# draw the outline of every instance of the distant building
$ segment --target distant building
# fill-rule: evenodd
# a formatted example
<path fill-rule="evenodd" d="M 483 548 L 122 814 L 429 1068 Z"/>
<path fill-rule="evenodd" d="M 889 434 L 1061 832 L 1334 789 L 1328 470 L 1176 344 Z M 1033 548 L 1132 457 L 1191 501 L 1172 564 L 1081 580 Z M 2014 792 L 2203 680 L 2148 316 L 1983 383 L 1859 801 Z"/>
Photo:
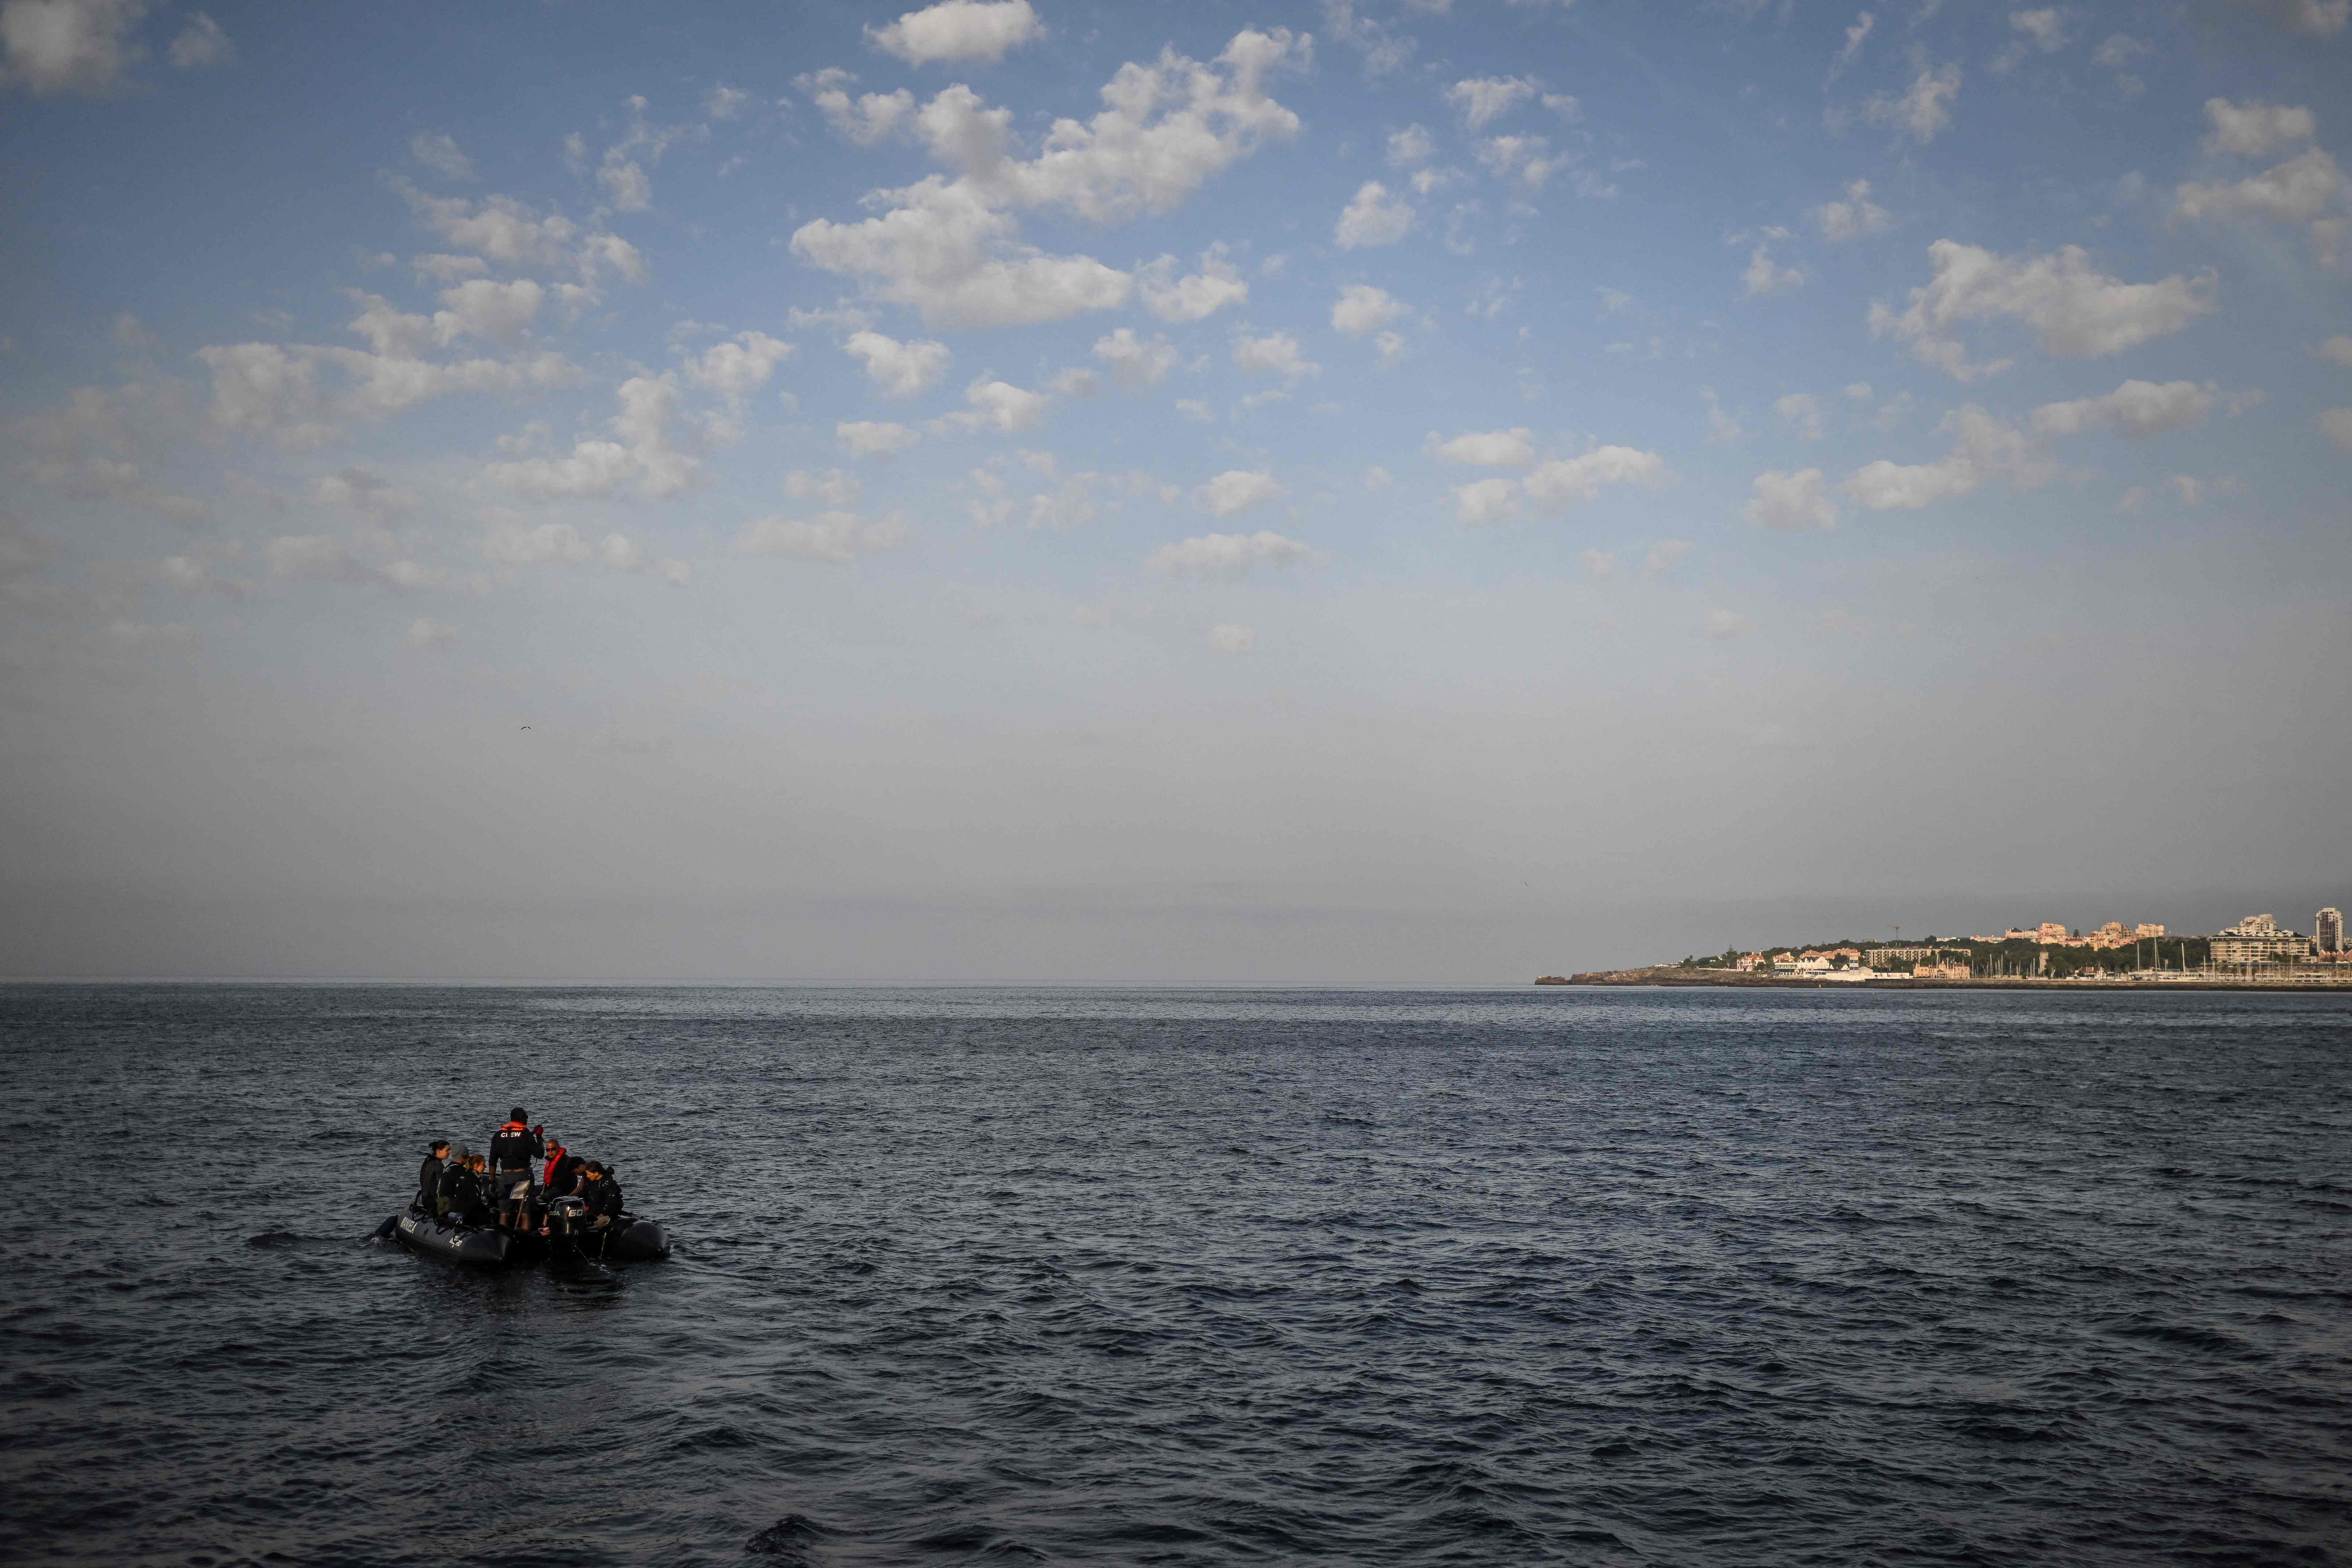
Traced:
<path fill-rule="evenodd" d="M 2315 918 L 2314 946 L 2318 954 L 2333 957 L 2345 952 L 2342 910 L 2333 907 L 2319 910 Z"/>
<path fill-rule="evenodd" d="M 1735 962 L 1735 967 L 1741 971 L 1754 971 L 1763 960 L 1762 954 L 1755 952 L 1746 952 L 1738 955 Z"/>
<path fill-rule="evenodd" d="M 2147 923 L 2143 922 L 2137 927 L 2134 932 L 2135 939 L 2161 939 L 2167 935 L 2167 927 L 2161 923 Z"/>
<path fill-rule="evenodd" d="M 2222 966 L 2249 963 L 2288 962 L 2308 957 L 2312 950 L 2311 939 L 2279 927 L 2273 914 L 2251 915 L 2210 939 L 2211 963 Z"/>

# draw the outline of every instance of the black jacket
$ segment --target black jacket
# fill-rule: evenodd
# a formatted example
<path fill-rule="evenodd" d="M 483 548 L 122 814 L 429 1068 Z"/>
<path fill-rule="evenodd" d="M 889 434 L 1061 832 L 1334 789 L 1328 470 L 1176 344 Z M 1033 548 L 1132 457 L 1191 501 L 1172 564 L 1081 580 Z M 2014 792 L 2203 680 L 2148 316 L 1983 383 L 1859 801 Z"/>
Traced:
<path fill-rule="evenodd" d="M 453 1216 L 477 1213 L 490 1208 L 488 1181 L 480 1174 L 467 1169 L 446 1173 L 443 1178 L 442 1193 L 449 1199 L 450 1212 Z"/>
<path fill-rule="evenodd" d="M 517 1169 L 532 1170 L 544 1155 L 542 1134 L 509 1122 L 493 1135 L 489 1142 L 488 1152 L 489 1168 L 494 1171 Z"/>
<path fill-rule="evenodd" d="M 444 1162 L 439 1158 L 428 1155 L 420 1165 L 418 1183 L 417 1206 L 428 1215 L 434 1211 L 444 1170 Z"/>
<path fill-rule="evenodd" d="M 585 1200 L 589 1218 L 616 1218 L 622 1214 L 624 1200 L 620 1186 L 616 1180 L 608 1175 L 594 1181 L 583 1183 L 582 1195 Z"/>
<path fill-rule="evenodd" d="M 546 1184 L 545 1195 L 549 1198 L 575 1194 L 580 1185 L 580 1170 L 583 1162 L 580 1157 L 567 1153 L 558 1159 L 550 1172 Z"/>

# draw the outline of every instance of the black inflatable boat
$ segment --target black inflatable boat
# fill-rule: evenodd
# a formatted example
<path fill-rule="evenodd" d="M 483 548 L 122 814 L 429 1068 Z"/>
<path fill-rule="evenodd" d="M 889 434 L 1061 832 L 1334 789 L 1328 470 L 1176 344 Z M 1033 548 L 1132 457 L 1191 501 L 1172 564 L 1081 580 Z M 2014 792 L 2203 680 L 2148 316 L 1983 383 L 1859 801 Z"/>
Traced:
<path fill-rule="evenodd" d="M 595 1264 L 664 1260 L 670 1255 L 670 1241 L 660 1226 L 650 1219 L 624 1215 L 617 1226 L 592 1229 L 576 1223 L 575 1200 L 558 1200 L 550 1209 L 548 1232 L 510 1230 L 493 1226 L 467 1226 L 425 1215 L 412 1207 L 390 1217 L 378 1231 L 415 1252 L 448 1262 L 486 1267 L 540 1261 Z"/>

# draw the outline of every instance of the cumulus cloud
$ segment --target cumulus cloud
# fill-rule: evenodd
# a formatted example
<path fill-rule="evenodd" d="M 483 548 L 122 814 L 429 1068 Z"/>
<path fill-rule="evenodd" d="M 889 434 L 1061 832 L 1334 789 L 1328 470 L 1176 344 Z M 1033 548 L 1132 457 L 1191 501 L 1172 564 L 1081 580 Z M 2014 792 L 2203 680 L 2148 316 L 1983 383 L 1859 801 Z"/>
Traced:
<path fill-rule="evenodd" d="M 1840 513 L 1834 500 L 1826 491 L 1822 469 L 1811 468 L 1794 472 L 1769 471 L 1758 475 L 1752 482 L 1752 495 L 1742 512 L 1748 522 L 1772 531 L 1829 531 L 1836 526 Z"/>
<path fill-rule="evenodd" d="M 1748 264 L 1742 274 L 1743 291 L 1749 298 L 1766 295 L 1782 289 L 1801 286 L 1807 279 L 1801 268 L 1778 266 L 1769 256 L 1769 243 L 1757 245 L 1752 250 Z"/>
<path fill-rule="evenodd" d="M 841 564 L 898 548 L 908 537 L 906 520 L 898 512 L 870 520 L 856 510 L 835 510 L 798 518 L 771 515 L 752 520 L 737 538 L 737 550 L 745 554 L 780 556 Z"/>
<path fill-rule="evenodd" d="M 1306 544 L 1266 530 L 1250 534 L 1209 533 L 1164 545 L 1146 555 L 1144 563 L 1152 570 L 1171 575 L 1202 578 L 1231 583 L 1242 581 L 1257 566 L 1280 568 L 1320 559 L 1318 552 Z"/>
<path fill-rule="evenodd" d="M 1003 381 L 982 376 L 968 385 L 965 397 L 971 408 L 948 415 L 934 423 L 935 428 L 1010 434 L 1032 428 L 1039 422 L 1049 399 L 1043 394 L 1022 389 Z"/>
<path fill-rule="evenodd" d="M 40 96 L 67 92 L 100 93 L 114 88 L 125 68 L 143 53 L 130 34 L 148 11 L 147 0 L 8 0 L 0 9 L 0 81 L 21 86 Z"/>
<path fill-rule="evenodd" d="M 1007 51 L 1036 38 L 1043 29 L 1028 0 L 944 0 L 940 4 L 898 16 L 898 20 L 881 28 L 867 27 L 866 36 L 877 47 L 911 64 L 919 65 L 946 61 L 999 61 Z"/>
<path fill-rule="evenodd" d="M 910 123 L 915 110 L 914 94 L 903 89 L 887 93 L 866 93 L 853 100 L 838 83 L 828 83 L 812 93 L 812 100 L 835 133 L 861 148 L 872 145 Z"/>
<path fill-rule="evenodd" d="M 2179 219 L 2203 220 L 2244 217 L 2290 224 L 2307 223 L 2313 247 L 2325 266 L 2336 266 L 2346 227 L 2343 218 L 2322 216 L 2352 199 L 2352 185 L 2326 150 L 2315 146 L 2252 177 L 2233 183 L 2184 184 L 2177 189 L 2173 216 Z"/>
<path fill-rule="evenodd" d="M 1844 242 L 1875 233 L 1888 226 L 1889 213 L 1870 199 L 1871 186 L 1867 179 L 1857 179 L 1845 186 L 1844 200 L 1830 202 L 1814 210 L 1824 237 L 1833 242 Z"/>
<path fill-rule="evenodd" d="M 1288 492 L 1266 472 L 1227 470 L 1195 488 L 1191 500 L 1195 508 L 1219 518 L 1228 517 L 1281 497 Z"/>
<path fill-rule="evenodd" d="M 1819 401 L 1811 395 L 1804 394 L 1789 394 L 1775 399 L 1773 410 L 1800 439 L 1818 440 L 1823 435 Z"/>
<path fill-rule="evenodd" d="M 604 497 L 628 487 L 647 499 L 663 499 L 681 493 L 701 481 L 702 458 L 677 439 L 679 387 L 671 374 L 657 375 L 638 375 L 623 382 L 615 391 L 621 410 L 604 424 L 605 435 L 578 437 L 571 453 L 488 465 L 486 472 L 491 482 L 510 492 L 543 500 Z"/>
<path fill-rule="evenodd" d="M 1951 106 L 1960 88 L 1961 73 L 1958 63 L 1949 63 L 1938 68 L 1922 65 L 1911 86 L 1901 95 L 1878 94 L 1864 101 L 1862 112 L 1867 122 L 1887 126 L 1925 144 L 1951 124 Z"/>
<path fill-rule="evenodd" d="M 835 428 L 836 439 L 845 454 L 855 458 L 871 458 L 885 460 L 920 439 L 915 431 L 901 424 L 882 422 L 837 422 Z"/>
<path fill-rule="evenodd" d="M 2227 0 L 2232 6 L 2253 10 L 2284 32 L 2313 37 L 2332 37 L 2346 31 L 2348 23 L 2352 23 L 2352 0 Z"/>
<path fill-rule="evenodd" d="M 2324 410 L 2315 417 L 2317 426 L 2339 449 L 2352 455 L 2352 407 L 2340 407 Z"/>
<path fill-rule="evenodd" d="M 1152 65 L 1125 64 L 1101 92 L 1107 107 L 1090 121 L 1057 121 L 1037 158 L 1024 160 L 1013 152 L 1011 110 L 990 108 L 961 83 L 942 90 L 916 114 L 915 130 L 935 157 L 961 170 L 870 196 L 881 214 L 854 224 L 813 219 L 792 237 L 794 254 L 823 269 L 857 278 L 878 297 L 914 306 L 932 326 L 968 327 L 1038 323 L 1122 304 L 1135 282 L 1131 276 L 1085 256 L 1050 257 L 1021 244 L 1012 212 L 1025 207 L 1059 206 L 1098 223 L 1172 210 L 1211 176 L 1254 151 L 1264 139 L 1295 133 L 1298 117 L 1266 93 L 1266 76 L 1307 56 L 1308 45 L 1279 28 L 1271 35 L 1244 30 L 1209 65 L 1166 51 Z"/>
<path fill-rule="evenodd" d="M 2145 437 L 2179 428 L 2204 420 L 2213 403 L 2211 387 L 2183 380 L 2160 384 L 2140 380 L 2128 380 L 2102 396 L 2043 405 L 2033 411 L 2031 423 L 2037 435 L 2065 436 L 2103 426 L 2127 436 Z"/>
<path fill-rule="evenodd" d="M 689 360 L 685 369 L 688 380 L 695 385 L 738 399 L 765 385 L 776 366 L 797 353 L 793 345 L 752 330 L 739 334 L 733 339 L 714 344 L 698 358 Z"/>
<path fill-rule="evenodd" d="M 1391 197 L 1383 184 L 1376 181 L 1365 182 L 1340 215 L 1335 227 L 1335 241 L 1342 249 L 1389 245 L 1404 238 L 1414 222 L 1413 209 L 1401 198 Z"/>
<path fill-rule="evenodd" d="M 1662 575 L 1669 572 L 1696 548 L 1692 542 L 1676 539 L 1664 539 L 1653 543 L 1644 553 L 1644 570 L 1654 575 Z"/>
<path fill-rule="evenodd" d="M 1747 616 L 1734 612 L 1719 609 L 1710 613 L 1703 624 L 1704 634 L 1711 639 L 1725 640 L 1741 636 L 1752 629 L 1752 620 Z"/>
<path fill-rule="evenodd" d="M 604 232 L 584 233 L 559 213 L 541 216 L 511 197 L 493 195 L 477 204 L 465 198 L 432 196 L 404 179 L 394 178 L 388 183 L 409 205 L 417 220 L 454 247 L 507 268 L 576 268 L 590 284 L 603 268 L 610 267 L 633 284 L 644 282 L 647 275 L 641 255 L 626 240 Z"/>
<path fill-rule="evenodd" d="M 1555 510 L 1594 499 L 1603 486 L 1629 483 L 1654 489 L 1668 478 L 1667 465 L 1658 454 L 1611 444 L 1573 458 L 1550 460 L 1536 468 L 1527 477 L 1523 484 L 1528 497 L 1541 508 Z"/>
<path fill-rule="evenodd" d="M 419 132 L 411 136 L 408 145 L 411 154 L 416 161 L 450 180 L 470 182 L 478 177 L 471 160 L 446 132 Z"/>
<path fill-rule="evenodd" d="M 871 330 L 853 333 L 843 345 L 845 352 L 861 362 L 868 376 L 887 397 L 915 396 L 941 382 L 952 357 L 946 344 L 934 341 L 900 342 Z"/>
<path fill-rule="evenodd" d="M 2352 336 L 2336 335 L 2314 347 L 2314 353 L 2342 367 L 2352 368 Z"/>
<path fill-rule="evenodd" d="M 2042 256 L 2002 257 L 1984 248 L 1941 238 L 1928 247 L 1933 276 L 1927 287 L 1912 289 L 1907 308 L 1898 314 L 1882 303 L 1873 303 L 1868 317 L 1873 336 L 1891 334 L 1909 344 L 1916 358 L 1966 381 L 2000 367 L 1969 365 L 1962 346 L 1947 335 L 1957 323 L 2007 316 L 2038 328 L 2044 351 L 2063 357 L 2101 357 L 2179 331 L 2214 308 L 2212 275 L 2191 279 L 2177 274 L 2151 283 L 2126 283 L 2098 271 L 2082 247 L 2070 246 Z"/>
<path fill-rule="evenodd" d="M 1225 257 L 1225 247 L 1216 244 L 1202 254 L 1199 272 L 1179 278 L 1175 258 L 1167 255 L 1139 269 L 1136 275 L 1143 303 L 1153 315 L 1167 322 L 1187 322 L 1204 319 L 1226 305 L 1247 302 L 1250 287 Z"/>
<path fill-rule="evenodd" d="M 1501 179 L 1516 178 L 1529 189 L 1540 189 L 1562 161 L 1551 154 L 1549 139 L 1539 135 L 1507 135 L 1485 139 L 1475 151 L 1480 163 Z M 1599 194 L 1597 190 L 1588 190 L 1586 194 Z"/>
<path fill-rule="evenodd" d="M 1976 405 L 1968 404 L 1947 416 L 1938 428 L 1953 437 L 1953 448 L 1946 458 L 1929 464 L 1899 465 L 1885 458 L 1864 466 L 1837 487 L 1860 505 L 1869 510 L 1914 510 L 1969 494 L 1995 479 L 2004 479 L 2017 490 L 2032 489 L 2055 477 L 2057 470 L 2028 436 Z"/>
<path fill-rule="evenodd" d="M 2205 140 L 2205 150 L 2242 156 L 2261 156 L 2284 145 L 2312 141 L 2316 134 L 2315 118 L 2307 107 L 2271 105 L 2260 102 L 2235 104 L 2221 97 L 2207 99 L 2203 110 L 2212 129 Z"/>
<path fill-rule="evenodd" d="M 1232 353 L 1233 363 L 1249 374 L 1276 374 L 1289 380 L 1320 373 L 1320 366 L 1303 358 L 1297 340 L 1288 333 L 1276 332 L 1258 337 L 1242 336 L 1236 339 Z"/>
<path fill-rule="evenodd" d="M 1466 526 L 1495 524 L 1513 520 L 1520 515 L 1520 498 L 1517 483 L 1510 479 L 1493 478 L 1454 488 L 1452 492 L 1455 501 L 1457 521 Z"/>
<path fill-rule="evenodd" d="M 168 57 L 173 67 L 179 69 L 205 68 L 232 63 L 236 53 L 234 45 L 218 24 L 205 12 L 194 12 L 169 47 Z"/>
<path fill-rule="evenodd" d="M 1386 145 L 1387 159 L 1391 165 L 1401 168 L 1411 168 L 1428 162 L 1434 154 L 1434 143 L 1427 129 L 1416 123 L 1388 136 Z"/>
<path fill-rule="evenodd" d="M 1056 489 L 1041 493 L 1031 499 L 1028 526 L 1032 531 L 1045 531 L 1064 532 L 1098 521 L 1103 513 L 1093 494 L 1092 486 L 1101 476 L 1089 472 L 1070 475 Z"/>
<path fill-rule="evenodd" d="M 1538 92 L 1538 84 L 1528 79 L 1512 77 L 1463 79 L 1445 89 L 1444 98 L 1459 111 L 1466 126 L 1475 132 Z"/>
<path fill-rule="evenodd" d="M 1503 430 L 1466 433 L 1438 444 L 1433 439 L 1433 451 L 1441 460 L 1464 464 L 1497 467 L 1527 467 L 1534 462 L 1533 431 L 1524 426 Z"/>
<path fill-rule="evenodd" d="M 1179 355 L 1164 336 L 1158 333 L 1146 342 L 1131 329 L 1122 327 L 1095 342 L 1091 353 L 1108 367 L 1115 380 L 1123 387 L 1140 388 L 1157 384 L 1174 368 Z"/>
<path fill-rule="evenodd" d="M 446 647 L 454 642 L 459 635 L 457 627 L 430 618 L 417 618 L 411 623 L 406 634 L 406 640 L 411 647 L 425 650 Z"/>
<path fill-rule="evenodd" d="M 1329 321 L 1335 329 L 1358 339 L 1389 325 L 1403 310 L 1402 304 L 1384 290 L 1366 283 L 1343 286 L 1333 307 Z"/>

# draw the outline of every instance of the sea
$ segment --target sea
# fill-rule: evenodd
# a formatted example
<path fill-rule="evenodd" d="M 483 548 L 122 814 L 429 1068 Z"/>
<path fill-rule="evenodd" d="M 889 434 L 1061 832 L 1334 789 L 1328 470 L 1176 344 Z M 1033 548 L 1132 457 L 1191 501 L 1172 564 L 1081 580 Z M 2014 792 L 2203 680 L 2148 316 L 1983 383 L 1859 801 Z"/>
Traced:
<path fill-rule="evenodd" d="M 2352 1004 L 2322 994 L 1643 990 L 1170 990 L 971 987 L 616 988 L 154 984 L 0 986 L 0 1561 L 113 1564 L 2322 1564 L 2352 1562 Z M 632 1207 L 669 1229 L 675 1255 L 601 1276 L 461 1270 L 374 1239 L 436 1135 L 481 1145 L 516 1101 L 569 1146 L 613 1164 Z"/>

